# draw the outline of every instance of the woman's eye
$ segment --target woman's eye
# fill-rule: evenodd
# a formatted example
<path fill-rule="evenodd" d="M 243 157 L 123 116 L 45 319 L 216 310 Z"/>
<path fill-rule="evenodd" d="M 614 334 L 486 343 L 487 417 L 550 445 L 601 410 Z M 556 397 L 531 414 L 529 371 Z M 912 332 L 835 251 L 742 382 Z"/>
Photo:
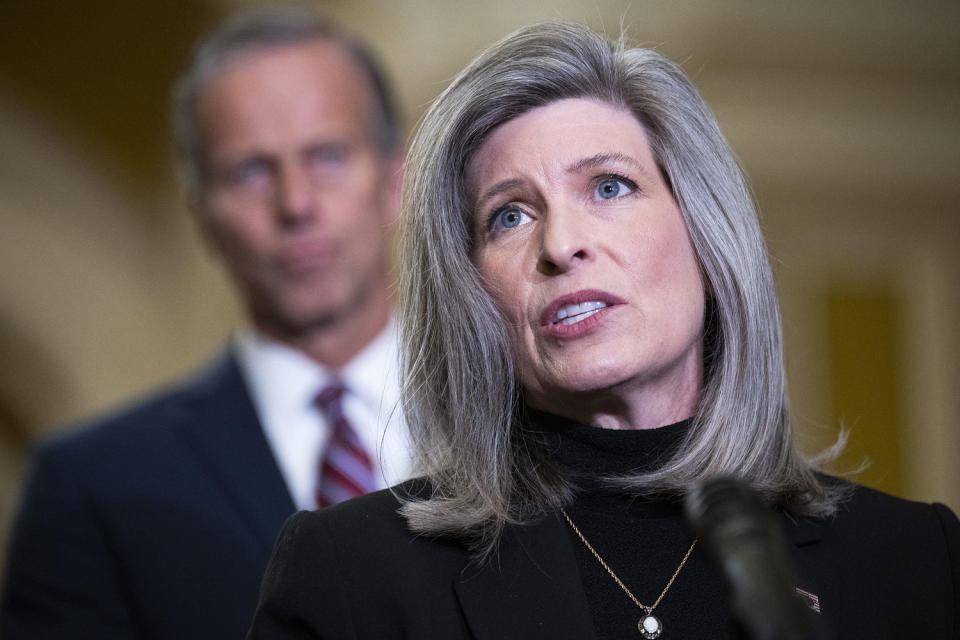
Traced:
<path fill-rule="evenodd" d="M 624 180 L 616 178 L 606 178 L 598 183 L 596 193 L 601 199 L 611 199 L 629 194 L 633 191 L 633 187 Z"/>
<path fill-rule="evenodd" d="M 501 211 L 495 215 L 494 226 L 498 228 L 513 228 L 530 221 L 530 217 L 519 209 L 513 208 L 508 208 Z"/>

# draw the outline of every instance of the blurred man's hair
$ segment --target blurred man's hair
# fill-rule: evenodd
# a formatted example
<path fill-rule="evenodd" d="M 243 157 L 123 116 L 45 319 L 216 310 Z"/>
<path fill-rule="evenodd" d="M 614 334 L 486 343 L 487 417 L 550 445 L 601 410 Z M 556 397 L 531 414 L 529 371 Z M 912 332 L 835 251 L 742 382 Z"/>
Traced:
<path fill-rule="evenodd" d="M 259 52 L 321 40 L 340 44 L 370 81 L 374 95 L 374 138 L 383 155 L 388 155 L 396 149 L 398 142 L 397 120 L 392 93 L 375 57 L 366 45 L 315 13 L 304 9 L 276 9 L 239 15 L 213 31 L 199 43 L 191 63 L 176 84 L 173 95 L 172 114 L 174 140 L 178 160 L 187 188 L 192 191 L 203 188 L 206 177 L 206 159 L 197 114 L 197 104 L 203 91 L 212 78 L 229 63 L 239 58 Z"/>

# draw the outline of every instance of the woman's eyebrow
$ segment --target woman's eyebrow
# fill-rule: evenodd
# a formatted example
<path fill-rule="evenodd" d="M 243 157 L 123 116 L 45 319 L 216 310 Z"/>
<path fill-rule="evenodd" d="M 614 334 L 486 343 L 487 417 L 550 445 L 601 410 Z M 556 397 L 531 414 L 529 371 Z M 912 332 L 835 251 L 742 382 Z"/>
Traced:
<path fill-rule="evenodd" d="M 592 156 L 578 160 L 566 168 L 566 173 L 575 173 L 582 170 L 604 165 L 612 162 L 628 165 L 645 174 L 647 170 L 641 162 L 629 155 L 617 152 L 596 154 Z M 476 200 L 476 208 L 482 208 L 485 202 L 503 193 L 522 186 L 526 183 L 520 178 L 509 178 L 496 183 L 484 191 Z"/>
<path fill-rule="evenodd" d="M 476 201 L 476 207 L 481 208 L 484 203 L 498 195 L 521 186 L 525 183 L 521 178 L 509 178 L 496 183 L 487 189 Z"/>
<path fill-rule="evenodd" d="M 647 172 L 642 163 L 635 159 L 634 157 L 617 152 L 600 153 L 577 161 L 567 167 L 567 173 L 575 173 L 584 169 L 593 168 L 612 162 L 616 162 L 630 165 L 640 172 Z"/>

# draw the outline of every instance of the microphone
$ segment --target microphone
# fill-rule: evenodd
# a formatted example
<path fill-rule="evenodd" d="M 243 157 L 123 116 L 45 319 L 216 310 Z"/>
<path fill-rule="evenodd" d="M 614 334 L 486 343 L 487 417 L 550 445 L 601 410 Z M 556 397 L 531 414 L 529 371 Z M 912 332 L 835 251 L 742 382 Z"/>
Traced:
<path fill-rule="evenodd" d="M 819 617 L 806 607 L 797 594 L 782 533 L 772 513 L 763 506 L 755 493 L 743 482 L 735 478 L 722 476 L 698 482 L 685 497 L 685 510 L 688 522 L 714 562 L 722 569 L 733 597 L 732 603 L 734 615 L 748 633 L 751 640 L 828 640 L 832 639 Z"/>

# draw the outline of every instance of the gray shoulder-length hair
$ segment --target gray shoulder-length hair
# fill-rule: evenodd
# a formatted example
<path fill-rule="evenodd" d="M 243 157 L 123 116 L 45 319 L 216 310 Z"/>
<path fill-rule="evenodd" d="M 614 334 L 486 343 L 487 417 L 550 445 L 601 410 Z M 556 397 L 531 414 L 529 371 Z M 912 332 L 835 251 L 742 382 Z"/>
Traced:
<path fill-rule="evenodd" d="M 837 490 L 818 482 L 813 463 L 798 452 L 791 434 L 779 312 L 772 275 L 753 200 L 742 173 L 706 104 L 678 66 L 655 52 L 610 41 L 584 27 L 564 22 L 546 22 L 523 28 L 488 49 L 471 63 L 429 109 L 411 145 L 404 194 L 405 217 L 401 234 L 400 302 L 405 381 L 404 406 L 423 473 L 430 479 L 431 495 L 405 499 L 402 512 L 414 532 L 465 537 L 482 553 L 493 547 L 505 523 L 525 523 L 570 501 L 575 488 L 548 457 L 524 418 L 522 397 L 502 317 L 485 290 L 471 257 L 472 214 L 465 178 L 469 163 L 494 129 L 528 110 L 565 98 L 592 98 L 629 109 L 645 128 L 657 162 L 678 203 L 699 260 L 708 293 L 705 333 L 704 387 L 688 438 L 672 458 L 653 472 L 608 481 L 635 493 L 681 494 L 697 479 L 717 474 L 734 474 L 745 479 L 768 500 L 800 514 L 828 515 L 836 508 Z"/>

